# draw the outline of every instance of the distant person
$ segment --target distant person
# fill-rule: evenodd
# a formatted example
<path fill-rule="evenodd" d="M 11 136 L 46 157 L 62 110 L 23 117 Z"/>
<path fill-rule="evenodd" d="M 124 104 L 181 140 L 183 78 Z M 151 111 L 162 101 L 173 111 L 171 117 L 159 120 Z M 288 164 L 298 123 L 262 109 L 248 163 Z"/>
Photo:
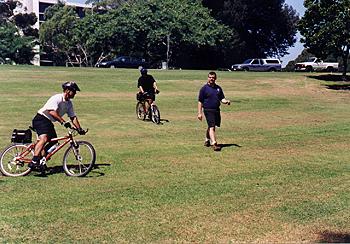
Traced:
<path fill-rule="evenodd" d="M 40 160 L 43 152 L 44 146 L 46 151 L 51 146 L 50 143 L 45 147 L 45 144 L 51 139 L 57 137 L 53 122 L 58 122 L 66 128 L 73 128 L 70 122 L 63 119 L 64 114 L 67 114 L 71 121 L 75 127 L 77 129 L 78 133 L 82 135 L 86 133 L 81 127 L 73 108 L 73 104 L 71 100 L 75 97 L 77 91 L 81 91 L 78 86 L 74 81 L 70 81 L 62 84 L 63 93 L 57 94 L 51 97 L 41 109 L 39 109 L 36 115 L 33 119 L 32 123 L 33 127 L 38 135 L 39 141 L 35 144 L 34 155 L 32 161 L 29 165 L 30 168 L 35 169 L 40 165 Z"/>
<path fill-rule="evenodd" d="M 225 104 L 230 105 L 230 101 L 225 98 L 222 88 L 218 85 L 216 83 L 217 76 L 215 72 L 209 72 L 207 84 L 202 87 L 199 92 L 198 103 L 198 118 L 201 122 L 203 117 L 203 111 L 208 125 L 208 127 L 206 132 L 206 136 L 204 144 L 207 147 L 212 146 L 214 151 L 220 151 L 221 147 L 217 143 L 215 132 L 215 128 L 220 126 L 221 122 L 220 105 L 221 103 Z"/>
<path fill-rule="evenodd" d="M 147 93 L 147 99 L 151 100 L 150 101 L 151 106 L 152 106 L 155 100 L 155 94 L 158 94 L 159 92 L 156 82 L 152 75 L 150 75 L 148 74 L 148 70 L 145 68 L 141 68 L 140 71 L 141 75 L 138 80 L 138 83 L 139 93 L 143 94 Z"/>

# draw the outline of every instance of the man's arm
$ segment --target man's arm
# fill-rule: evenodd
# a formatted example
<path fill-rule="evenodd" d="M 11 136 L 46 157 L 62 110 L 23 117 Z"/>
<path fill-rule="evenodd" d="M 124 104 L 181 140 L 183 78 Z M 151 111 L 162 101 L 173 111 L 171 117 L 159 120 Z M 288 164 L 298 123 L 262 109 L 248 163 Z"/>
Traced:
<path fill-rule="evenodd" d="M 156 82 L 155 80 L 153 83 L 153 87 L 155 91 L 156 93 L 158 89 Z"/>
<path fill-rule="evenodd" d="M 230 100 L 228 100 L 225 98 L 224 98 L 220 101 L 224 104 L 230 105 Z"/>
<path fill-rule="evenodd" d="M 203 116 L 202 114 L 202 110 L 203 106 L 201 102 L 199 100 L 198 105 L 198 113 L 197 118 L 200 120 L 202 120 Z"/>
<path fill-rule="evenodd" d="M 60 116 L 56 110 L 48 110 L 48 113 L 59 122 L 61 123 L 61 124 L 65 122 L 65 120 Z"/>
<path fill-rule="evenodd" d="M 79 130 L 80 128 L 81 130 L 81 126 L 77 117 L 76 116 L 74 117 L 70 117 L 71 120 L 75 128 Z"/>

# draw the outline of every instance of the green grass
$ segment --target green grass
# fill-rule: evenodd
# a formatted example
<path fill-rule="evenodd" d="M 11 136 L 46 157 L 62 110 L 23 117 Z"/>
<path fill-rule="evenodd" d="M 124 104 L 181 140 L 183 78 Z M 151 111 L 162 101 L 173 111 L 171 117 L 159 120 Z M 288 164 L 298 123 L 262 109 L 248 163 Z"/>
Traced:
<path fill-rule="evenodd" d="M 222 106 L 222 128 L 218 129 L 218 142 L 227 145 L 219 154 L 202 146 L 207 123 L 196 120 L 198 90 L 205 83 L 208 71 L 173 71 L 151 70 L 161 91 L 157 99 L 162 118 L 169 120 L 160 125 L 136 119 L 135 110 L 136 81 L 139 75 L 138 70 L 116 69 L 64 68 L 19 66 L 0 66 L 0 148 L 9 144 L 12 129 L 25 129 L 37 111 L 51 95 L 60 92 L 60 84 L 67 80 L 76 80 L 82 90 L 74 100 L 75 109 L 84 128 L 89 128 L 89 133 L 80 139 L 89 141 L 96 147 L 98 168 L 84 178 L 71 178 L 62 173 L 49 174 L 47 178 L 37 177 L 36 172 L 21 178 L 0 177 L 0 242 L 46 242 L 53 243 L 60 242 L 182 243 L 275 242 L 320 242 L 324 240 L 323 233 L 327 233 L 327 240 L 336 239 L 341 232 L 344 243 L 350 235 L 350 154 L 348 150 L 350 143 L 350 104 L 348 91 L 327 90 L 322 82 L 302 73 L 270 73 L 218 72 L 218 84 L 223 87 L 226 97 L 233 101 L 231 106 Z M 60 166 L 63 154 L 59 153 L 48 163 L 49 167 Z M 56 125 L 59 134 L 65 133 L 63 129 Z"/>

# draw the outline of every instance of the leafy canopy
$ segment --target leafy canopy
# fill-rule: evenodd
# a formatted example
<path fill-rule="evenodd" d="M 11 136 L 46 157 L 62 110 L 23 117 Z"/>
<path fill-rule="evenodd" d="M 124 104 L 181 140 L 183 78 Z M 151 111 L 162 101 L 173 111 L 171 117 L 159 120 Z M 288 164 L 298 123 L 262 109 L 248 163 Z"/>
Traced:
<path fill-rule="evenodd" d="M 335 56 L 342 57 L 343 61 L 343 75 L 345 75 L 347 69 L 350 45 L 350 0 L 306 0 L 304 4 L 306 8 L 305 14 L 299 23 L 299 28 L 300 32 L 304 37 L 302 40 L 310 51 L 319 57 L 324 58 L 332 54 Z"/>
<path fill-rule="evenodd" d="M 11 1 L 1 1 L 0 4 L 0 62 L 4 62 L 7 58 L 8 59 L 17 63 L 25 64 L 26 62 L 28 65 L 33 58 L 35 54 L 33 49 L 36 44 L 36 39 L 38 36 L 38 30 L 31 28 L 37 21 L 35 14 L 15 14 L 14 10 L 22 5 L 17 1 L 9 0 Z"/>

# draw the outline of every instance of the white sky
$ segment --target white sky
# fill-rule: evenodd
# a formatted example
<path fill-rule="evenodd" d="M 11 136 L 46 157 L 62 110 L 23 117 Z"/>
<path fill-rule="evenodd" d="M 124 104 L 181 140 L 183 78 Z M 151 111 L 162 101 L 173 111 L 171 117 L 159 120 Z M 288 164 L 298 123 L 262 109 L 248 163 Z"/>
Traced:
<path fill-rule="evenodd" d="M 285 56 L 281 58 L 282 62 L 282 66 L 285 67 L 288 63 L 290 60 L 294 60 L 302 51 L 304 47 L 303 48 L 303 44 L 300 43 L 300 34 L 297 35 L 297 39 L 298 39 L 296 44 L 288 50 L 289 54 L 290 55 L 285 55 Z M 286 0 L 285 3 L 291 6 L 298 12 L 300 17 L 302 17 L 305 11 L 305 9 L 303 5 L 304 0 Z"/>

